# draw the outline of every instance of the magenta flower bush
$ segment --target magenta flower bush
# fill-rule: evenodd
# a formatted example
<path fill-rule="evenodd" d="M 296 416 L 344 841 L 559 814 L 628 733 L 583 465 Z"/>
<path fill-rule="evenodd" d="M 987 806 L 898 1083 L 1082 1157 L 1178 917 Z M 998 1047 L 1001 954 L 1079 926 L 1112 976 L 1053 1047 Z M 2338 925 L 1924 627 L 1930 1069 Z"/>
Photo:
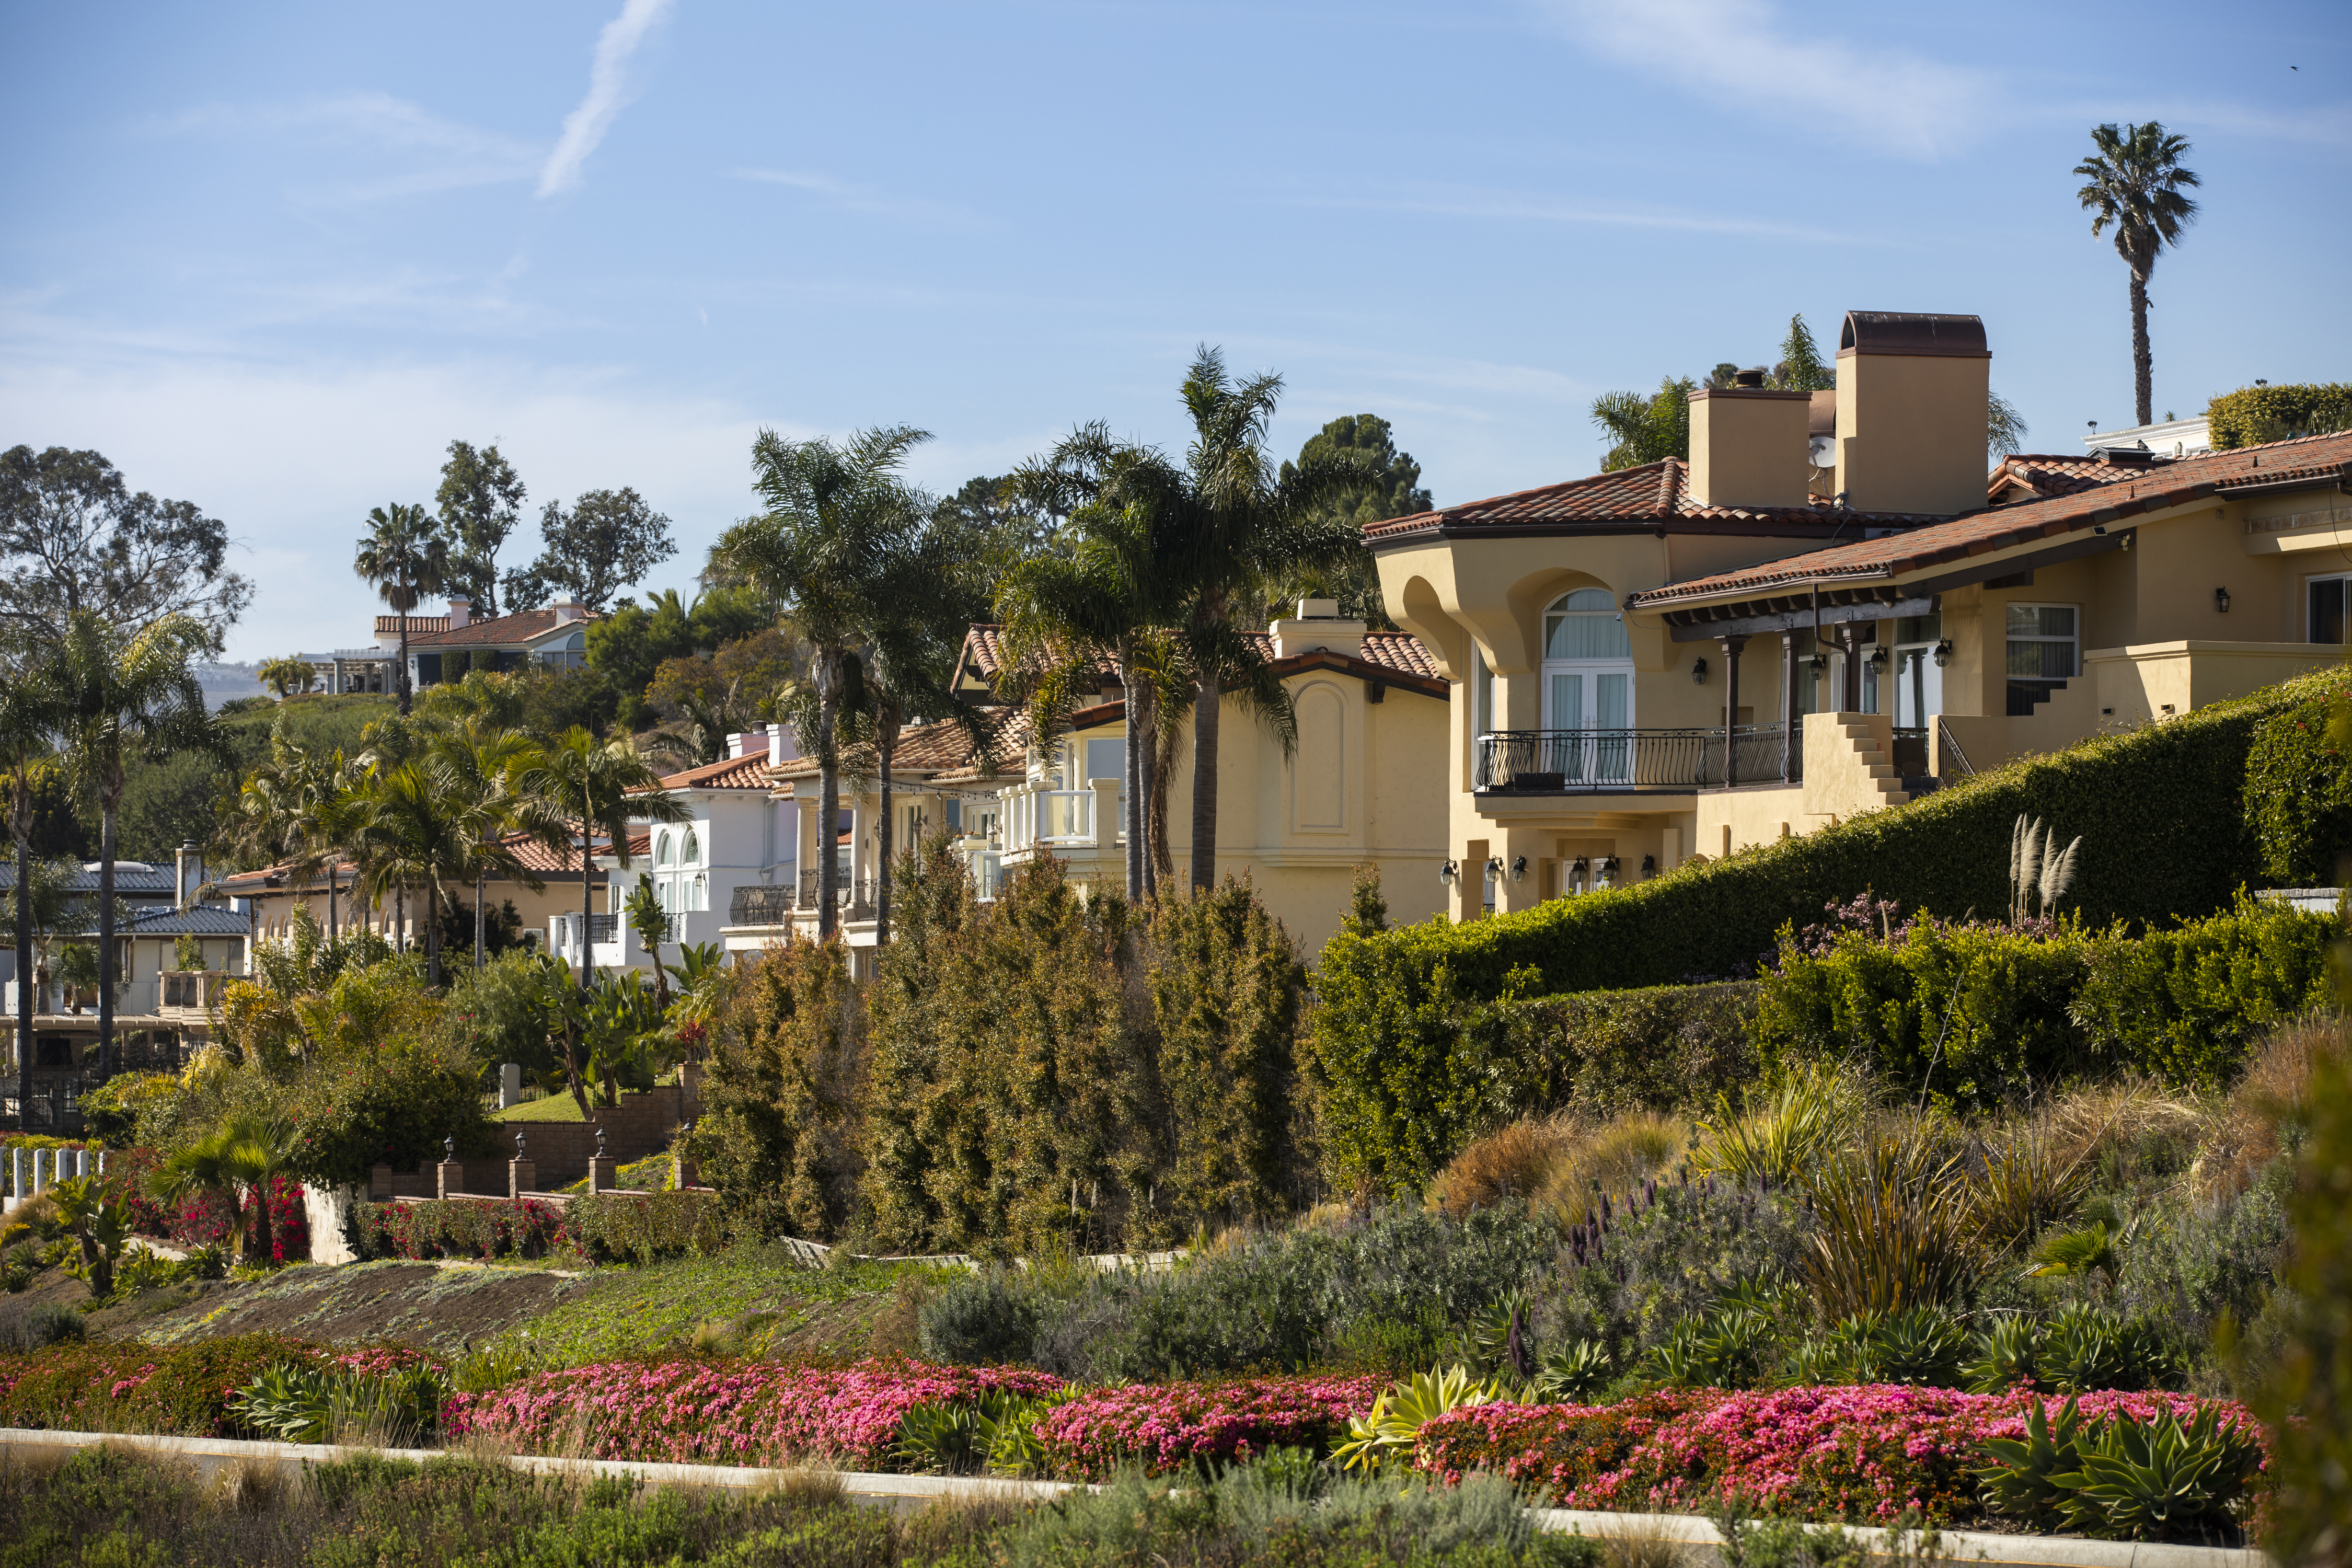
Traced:
<path fill-rule="evenodd" d="M 1351 1415 L 1363 1414 L 1388 1381 L 1385 1377 L 1299 1375 L 1121 1386 L 1091 1391 L 1041 1415 L 1034 1427 L 1048 1473 L 1068 1479 L 1098 1479 L 1127 1465 L 1162 1474 L 1197 1458 L 1229 1460 L 1249 1458 L 1276 1445 L 1324 1450 Z"/>
<path fill-rule="evenodd" d="M 1707 1492 L 1721 1491 L 1773 1510 L 1809 1515 L 1889 1520 L 1910 1509 L 1938 1523 L 1972 1516 L 1980 1510 L 1973 1471 L 1987 1462 L 1986 1439 L 2022 1436 L 2026 1413 L 2037 1400 L 2054 1414 L 2063 1400 L 2020 1390 L 1997 1396 L 1895 1385 L 1810 1387 L 1756 1393 L 1695 1391 L 1652 1394 L 1608 1407 L 1496 1405 L 1451 1412 L 1423 1427 L 1415 1466 L 1453 1481 L 1470 1469 L 1489 1468 L 1545 1493 L 1555 1506 L 1634 1510 L 1689 1510 Z M 2124 1412 L 2146 1418 L 2167 1409 L 2188 1418 L 2201 1402 L 2187 1394 L 2101 1393 L 2080 1396 L 2078 1407 L 2086 1423 Z M 2224 1422 L 2260 1436 L 2260 1426 L 2242 1405 L 2225 1403 Z"/>
<path fill-rule="evenodd" d="M 852 1468 L 887 1468 L 907 1410 L 922 1402 L 973 1400 L 997 1391 L 1037 1398 L 1060 1391 L 1061 1380 L 1030 1369 L 945 1367 L 870 1361 L 845 1369 L 818 1370 L 766 1363 L 615 1362 L 540 1373 L 496 1392 L 453 1395 L 442 1408 L 442 1430 L 451 1442 L 474 1432 L 495 1436 L 527 1452 L 665 1462 L 757 1464 L 818 1457 Z"/>

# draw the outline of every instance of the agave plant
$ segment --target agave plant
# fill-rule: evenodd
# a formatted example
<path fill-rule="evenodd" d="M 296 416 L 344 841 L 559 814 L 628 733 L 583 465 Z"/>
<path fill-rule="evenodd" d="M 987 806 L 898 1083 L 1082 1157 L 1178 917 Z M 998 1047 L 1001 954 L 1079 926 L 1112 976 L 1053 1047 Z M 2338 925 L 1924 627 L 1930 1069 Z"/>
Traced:
<path fill-rule="evenodd" d="M 2021 1384 L 2032 1386 L 2035 1380 L 2036 1326 L 2027 1318 L 2009 1315 L 1994 1322 L 1977 1338 L 1974 1356 L 1961 1368 L 1966 1387 L 1971 1393 L 1992 1394 L 2002 1394 Z"/>
<path fill-rule="evenodd" d="M 1458 1364 L 1444 1371 L 1416 1373 L 1409 1381 L 1393 1384 L 1377 1397 L 1369 1415 L 1349 1419 L 1347 1437 L 1335 1447 L 1334 1455 L 1347 1469 L 1377 1469 L 1390 1458 L 1409 1458 L 1416 1447 L 1421 1428 L 1426 1422 L 1453 1410 L 1494 1403 L 1504 1394 L 1496 1382 L 1474 1380 L 1466 1368 Z"/>
<path fill-rule="evenodd" d="M 2145 1420 L 2124 1413 L 2075 1438 L 2075 1466 L 2051 1475 L 2048 1481 L 2065 1494 L 2062 1506 L 2066 1524 L 2086 1534 L 2107 1539 L 2156 1540 L 2230 1526 L 2256 1479 L 2263 1457 L 2257 1438 L 2236 1425 L 2222 1426 L 2219 1405 L 2208 1402 L 2186 1424 L 2173 1412 L 2161 1410 Z"/>
<path fill-rule="evenodd" d="M 1615 1376 L 1615 1369 L 1607 1345 L 1598 1341 L 1580 1338 L 1569 1346 L 1543 1357 L 1533 1384 L 1535 1393 L 1543 1400 L 1580 1401 L 1602 1391 Z"/>
<path fill-rule="evenodd" d="M 2043 1401 L 2032 1401 L 2026 1413 L 2026 1435 L 2022 1439 L 1987 1438 L 1982 1445 L 1997 1462 L 1976 1472 L 1988 1503 L 1995 1511 L 2011 1519 L 2046 1528 L 2063 1523 L 2068 1492 L 2054 1478 L 2079 1468 L 2076 1443 L 2080 1421 L 2075 1400 L 2069 1396 L 2053 1424 L 2049 1418 Z"/>
<path fill-rule="evenodd" d="M 1772 1343 L 1771 1323 L 1765 1314 L 1746 1304 L 1729 1304 L 1699 1320 L 1686 1319 L 1675 1324 L 1666 1339 L 1654 1346 L 1643 1369 L 1654 1382 L 1665 1387 L 1742 1389 L 1757 1386 L 1765 1376 Z"/>

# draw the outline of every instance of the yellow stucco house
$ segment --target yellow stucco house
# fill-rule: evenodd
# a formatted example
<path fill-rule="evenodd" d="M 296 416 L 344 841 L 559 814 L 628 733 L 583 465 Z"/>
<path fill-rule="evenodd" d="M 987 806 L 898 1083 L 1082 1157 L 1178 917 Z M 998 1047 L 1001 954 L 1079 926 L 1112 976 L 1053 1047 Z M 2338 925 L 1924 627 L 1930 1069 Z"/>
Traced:
<path fill-rule="evenodd" d="M 1989 350 L 1977 317 L 1853 311 L 1843 323 L 1834 393 L 1771 392 L 1758 371 L 1692 396 L 1689 457 L 1393 520 L 1368 527 L 1389 614 L 1416 637 L 1454 688 L 1448 718 L 1444 888 L 1457 920 L 1656 875 L 1697 854 L 1715 855 L 1907 800 L 1946 780 L 2116 727 L 2163 720 L 2341 658 L 2352 579 L 2352 434 L 2179 458 L 2133 447 L 2082 457 L 2011 457 L 1985 474 Z"/>
<path fill-rule="evenodd" d="M 1379 867 L 1396 918 L 1419 921 L 1443 909 L 1446 774 L 1439 761 L 1447 744 L 1450 689 L 1430 654 L 1410 634 L 1371 631 L 1328 601 L 1307 600 L 1261 636 L 1261 651 L 1291 696 L 1298 741 L 1289 756 L 1236 695 L 1225 697 L 1219 758 L 1218 875 L 1245 875 L 1306 952 L 1318 952 L 1346 911 L 1355 867 Z M 896 847 L 944 826 L 953 833 L 985 898 L 1008 872 L 1045 855 L 1059 858 L 1086 883 L 1124 888 L 1123 787 L 1126 710 L 1113 667 L 1103 668 L 1100 701 L 1072 713 L 1067 729 L 1039 738 L 1021 708 L 1002 703 L 995 693 L 1004 658 L 996 626 L 971 626 L 962 649 L 959 694 L 972 702 L 988 741 L 982 758 L 963 725 L 945 721 L 908 731 L 898 746 L 891 771 Z M 845 768 L 831 848 L 841 863 L 841 929 L 852 950 L 874 946 L 879 778 Z M 796 887 L 741 890 L 723 936 L 730 951 L 755 951 L 787 930 L 814 934 L 817 905 L 815 868 L 827 835 L 816 811 L 800 810 Z M 1180 759 L 1168 795 L 1169 839 L 1180 879 L 1191 851 L 1190 761 Z M 815 798 L 815 763 L 797 758 L 773 769 L 779 795 L 803 805 Z"/>

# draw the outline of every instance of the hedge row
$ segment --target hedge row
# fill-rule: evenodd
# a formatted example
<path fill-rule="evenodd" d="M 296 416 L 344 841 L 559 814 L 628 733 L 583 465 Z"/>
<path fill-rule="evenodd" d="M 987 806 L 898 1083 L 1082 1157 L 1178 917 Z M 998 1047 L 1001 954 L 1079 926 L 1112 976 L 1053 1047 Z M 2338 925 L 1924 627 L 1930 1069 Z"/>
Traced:
<path fill-rule="evenodd" d="M 1947 918 L 2006 912 L 2009 850 L 2016 817 L 2027 813 L 2084 842 L 2072 910 L 2095 929 L 2120 921 L 2146 925 L 2223 909 L 2241 887 L 2265 879 L 2254 825 L 2273 803 L 2246 799 L 2250 751 L 2266 722 L 2340 699 L 2346 675 L 2331 670 L 2140 729 L 2011 763 L 1899 807 L 1680 869 L 1645 883 L 1548 902 L 1532 910 L 1455 925 L 1441 918 L 1393 931 L 1351 917 L 1325 946 L 1318 973 L 1314 1049 L 1335 1175 L 1375 1178 L 1393 1150 L 1411 1167 L 1453 1134 L 1420 1122 L 1455 1117 L 1447 1089 L 1489 1055 L 1473 1033 L 1490 1004 L 1555 994 L 1667 985 L 1709 977 L 1751 976 L 1774 953 L 1781 927 L 1809 922 L 1866 890 Z M 2336 846 L 2325 838 L 2303 853 L 2332 855 Z"/>
<path fill-rule="evenodd" d="M 468 1198 L 356 1205 L 353 1215 L 354 1250 L 363 1259 L 395 1258 L 536 1257 L 568 1248 L 597 1263 L 646 1262 L 716 1250 L 728 1235 L 717 1195 L 703 1191 L 671 1191 L 646 1194 L 594 1194 L 575 1198 L 562 1205 L 537 1199 Z"/>

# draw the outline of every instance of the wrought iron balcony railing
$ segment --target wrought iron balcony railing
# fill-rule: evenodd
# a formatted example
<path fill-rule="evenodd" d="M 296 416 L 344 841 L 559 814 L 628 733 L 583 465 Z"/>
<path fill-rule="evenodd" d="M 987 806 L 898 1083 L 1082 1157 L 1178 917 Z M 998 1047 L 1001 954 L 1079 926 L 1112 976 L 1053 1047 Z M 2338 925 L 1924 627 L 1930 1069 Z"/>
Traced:
<path fill-rule="evenodd" d="M 795 906 L 797 889 L 789 886 L 740 885 L 731 892 L 728 924 L 737 927 L 784 926 L 790 924 L 792 913 Z"/>
<path fill-rule="evenodd" d="M 1687 793 L 1723 786 L 1728 781 L 1737 784 L 1801 780 L 1802 731 L 1776 723 L 1733 729 L 1727 759 L 1726 732 L 1721 729 L 1644 729 L 1498 731 L 1477 736 L 1474 777 L 1475 791 L 1521 794 Z"/>

